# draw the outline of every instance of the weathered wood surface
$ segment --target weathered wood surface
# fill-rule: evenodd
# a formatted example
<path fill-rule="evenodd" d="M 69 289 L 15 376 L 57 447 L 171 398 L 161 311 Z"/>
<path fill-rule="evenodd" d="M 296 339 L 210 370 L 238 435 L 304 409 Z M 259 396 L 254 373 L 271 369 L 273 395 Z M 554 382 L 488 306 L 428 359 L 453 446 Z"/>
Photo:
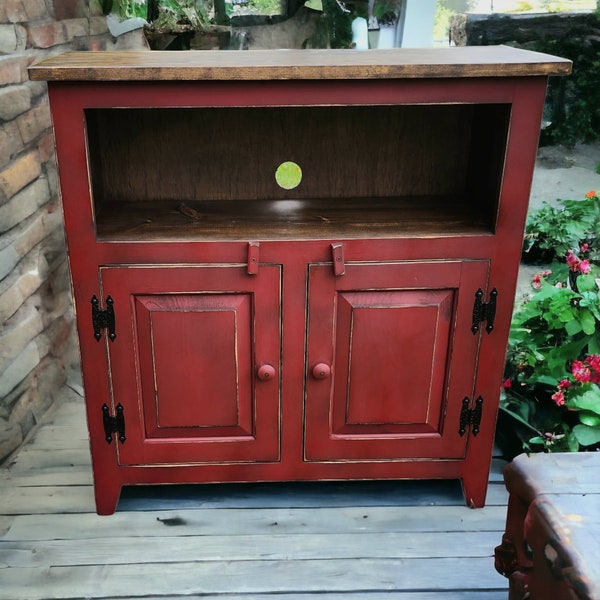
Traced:
<path fill-rule="evenodd" d="M 458 46 L 483 46 L 500 44 L 512 42 L 519 44 L 524 44 L 534 41 L 560 39 L 572 36 L 579 36 L 600 35 L 600 23 L 593 13 L 559 13 L 537 14 L 504 14 L 459 14 L 452 17 L 450 28 L 450 38 Z"/>
<path fill-rule="evenodd" d="M 46 59 L 28 69 L 31 80 L 72 81 L 106 81 L 157 80 L 174 81 L 223 80 L 355 79 L 445 77 L 495 77 L 569 74 L 572 62 L 562 58 L 501 46 L 483 48 L 435 48 L 372 50 L 365 52 L 342 50 L 229 51 L 225 52 L 196 51 L 182 52 L 156 51 L 97 52 L 74 52 Z"/>
<path fill-rule="evenodd" d="M 15 457 L 0 470 L 0 600 L 30 600 L 52 598 L 182 598 L 200 594 L 210 600 L 266 600 L 276 594 L 279 600 L 308 600 L 317 596 L 325 600 L 439 599 L 441 593 L 446 600 L 498 600 L 506 598 L 506 581 L 494 571 L 492 553 L 505 525 L 506 495 L 501 479 L 502 460 L 494 460 L 487 508 L 474 510 L 464 507 L 460 487 L 453 482 L 361 482 L 147 487 L 125 490 L 116 515 L 100 518 L 94 511 L 83 401 L 64 402 Z"/>

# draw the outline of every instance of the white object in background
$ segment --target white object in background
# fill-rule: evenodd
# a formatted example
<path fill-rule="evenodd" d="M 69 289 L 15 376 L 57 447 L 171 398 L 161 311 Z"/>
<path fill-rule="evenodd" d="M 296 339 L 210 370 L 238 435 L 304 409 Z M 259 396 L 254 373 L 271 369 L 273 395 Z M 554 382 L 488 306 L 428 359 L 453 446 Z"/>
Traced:
<path fill-rule="evenodd" d="M 436 0 L 405 0 L 404 5 L 404 15 L 401 42 L 401 47 L 429 47 L 433 46 L 433 32 L 436 7 Z"/>
<path fill-rule="evenodd" d="M 366 19 L 360 17 L 356 17 L 352 22 L 352 40 L 354 48 L 360 50 L 367 50 L 369 46 L 368 39 L 368 28 Z"/>
<path fill-rule="evenodd" d="M 127 19 L 123 21 L 114 13 L 110 13 L 106 18 L 107 26 L 112 36 L 117 37 L 124 34 L 144 27 L 148 23 L 145 19 L 138 17 Z"/>
<path fill-rule="evenodd" d="M 395 23 L 390 25 L 380 25 L 379 32 L 377 47 L 378 49 L 394 48 L 396 40 L 396 27 Z"/>

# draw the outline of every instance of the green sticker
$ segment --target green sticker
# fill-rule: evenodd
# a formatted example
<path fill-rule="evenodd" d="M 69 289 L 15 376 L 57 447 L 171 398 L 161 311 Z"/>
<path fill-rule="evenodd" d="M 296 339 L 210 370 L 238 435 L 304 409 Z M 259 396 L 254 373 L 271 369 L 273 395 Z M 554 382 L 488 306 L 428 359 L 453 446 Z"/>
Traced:
<path fill-rule="evenodd" d="M 302 177 L 302 171 L 300 167 L 297 163 L 290 161 L 286 161 L 279 165 L 275 173 L 275 178 L 277 183 L 281 188 L 290 190 L 296 188 L 301 183 Z"/>

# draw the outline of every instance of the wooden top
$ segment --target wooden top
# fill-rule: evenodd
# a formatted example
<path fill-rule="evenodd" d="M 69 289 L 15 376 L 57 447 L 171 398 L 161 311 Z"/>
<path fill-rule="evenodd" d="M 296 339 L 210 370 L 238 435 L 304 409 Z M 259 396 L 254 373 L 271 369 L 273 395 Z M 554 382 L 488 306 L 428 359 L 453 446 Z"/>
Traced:
<path fill-rule="evenodd" d="M 28 68 L 31 80 L 66 81 L 139 81 L 250 80 L 372 79 L 493 77 L 567 75 L 571 70 L 571 61 L 549 55 L 502 46 L 411 49 L 369 50 L 274 50 L 240 51 L 162 51 L 72 52 L 48 58 Z"/>
<path fill-rule="evenodd" d="M 587 453 L 557 453 L 521 454 L 504 468 L 504 478 L 506 486 L 509 492 L 516 495 L 524 502 L 528 503 L 541 496 L 549 493 L 556 494 L 600 494 L 600 482 L 598 476 L 600 472 L 600 453 L 591 452 Z"/>

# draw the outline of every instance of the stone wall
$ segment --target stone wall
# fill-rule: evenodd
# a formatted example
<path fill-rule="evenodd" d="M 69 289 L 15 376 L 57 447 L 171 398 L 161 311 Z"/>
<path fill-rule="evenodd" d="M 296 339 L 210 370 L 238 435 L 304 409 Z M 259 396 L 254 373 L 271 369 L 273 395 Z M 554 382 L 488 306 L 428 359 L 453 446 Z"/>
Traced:
<path fill-rule="evenodd" d="M 73 356 L 74 331 L 70 287 L 66 259 L 50 116 L 45 83 L 28 81 L 27 66 L 48 55 L 73 49 L 86 50 L 146 47 L 140 30 L 115 39 L 108 33 L 106 19 L 101 13 L 98 0 L 0 0 L 0 463 L 15 449 L 54 401 L 66 379 L 67 357 Z"/>

